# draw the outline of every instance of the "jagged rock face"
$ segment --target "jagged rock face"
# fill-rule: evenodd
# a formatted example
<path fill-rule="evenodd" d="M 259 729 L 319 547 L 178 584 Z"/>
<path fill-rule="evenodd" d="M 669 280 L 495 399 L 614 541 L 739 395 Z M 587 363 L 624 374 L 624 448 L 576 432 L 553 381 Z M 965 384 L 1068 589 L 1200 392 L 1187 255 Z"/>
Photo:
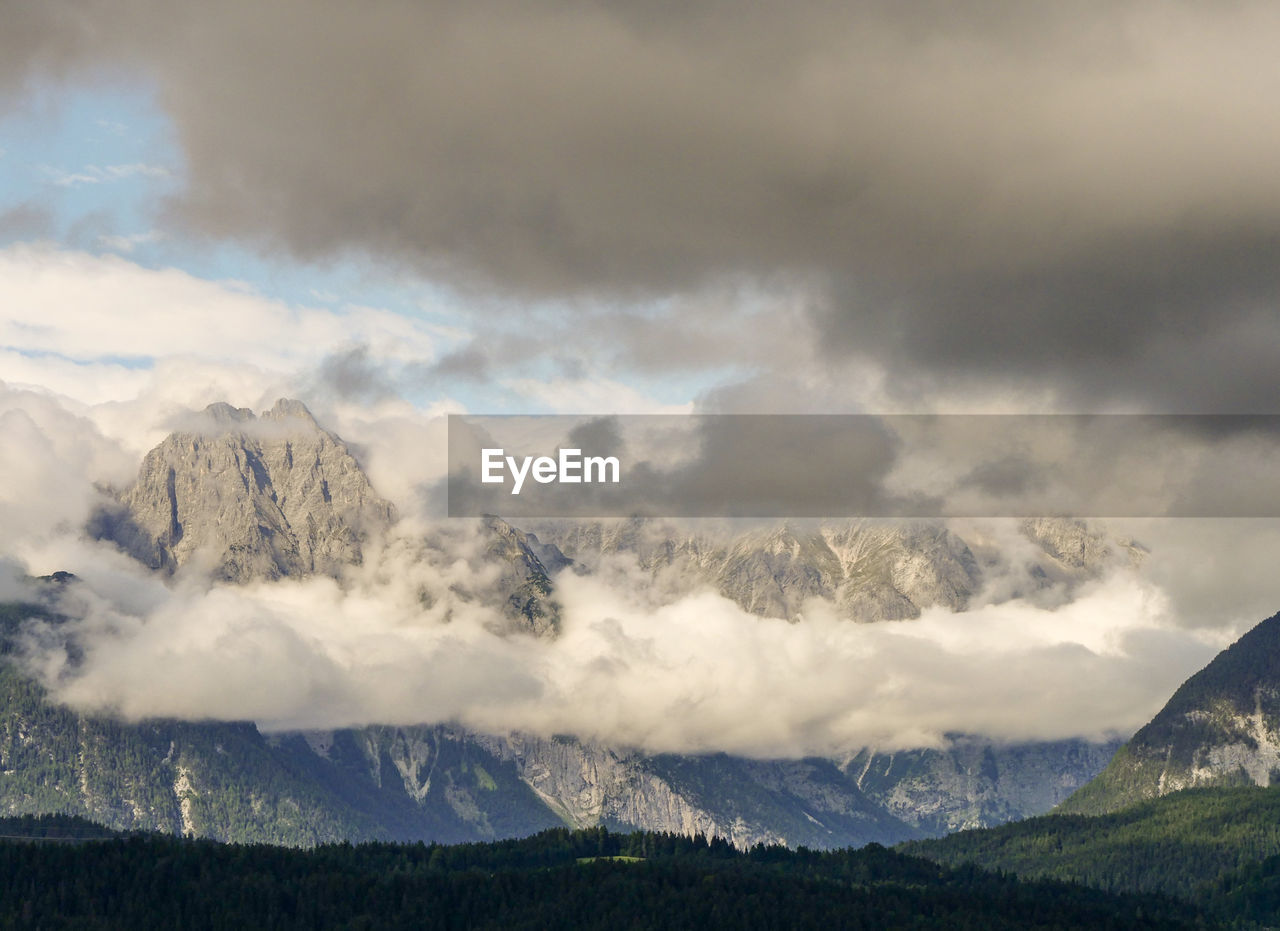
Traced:
<path fill-rule="evenodd" d="M 542 544 L 535 535 L 525 533 L 497 517 L 484 520 L 490 541 L 485 555 L 503 567 L 497 588 L 506 595 L 502 610 L 507 617 L 537 635 L 551 635 L 558 629 L 561 608 L 552 596 L 553 588 L 550 576 L 571 563 L 556 547 Z"/>
<path fill-rule="evenodd" d="M 677 596 L 708 585 L 756 615 L 796 619 L 807 599 L 817 597 L 833 601 L 845 617 L 859 622 L 914 619 L 927 607 L 942 606 L 954 611 L 965 610 L 993 570 L 1016 578 L 1005 597 L 1017 597 L 1057 585 L 1069 590 L 1076 584 L 1099 577 L 1122 556 L 1132 565 L 1139 563 L 1147 550 L 1132 540 L 1110 539 L 1105 532 L 1082 521 L 1063 518 L 1024 520 L 1018 530 L 1036 547 L 1027 566 L 992 544 L 970 543 L 939 521 L 864 521 L 826 522 L 816 528 L 800 529 L 786 525 L 746 530 L 689 530 L 676 525 L 638 519 L 608 522 L 547 521 L 534 524 L 542 538 L 552 542 L 588 571 L 615 554 L 630 554 L 652 578 L 654 590 Z"/>
<path fill-rule="evenodd" d="M 861 845 L 871 841 L 890 843 L 916 836 L 913 829 L 872 803 L 827 760 L 755 761 L 718 754 L 707 756 L 647 756 L 568 738 L 544 738 L 518 734 L 505 737 L 469 736 L 496 757 L 513 762 L 525 783 L 554 811 L 573 827 L 603 824 L 619 827 L 721 837 L 742 848 L 763 842 L 826 848 Z"/>
<path fill-rule="evenodd" d="M 206 409 L 195 429 L 173 433 L 144 458 L 137 482 L 121 496 L 121 513 L 103 516 L 92 529 L 153 568 L 171 572 L 193 561 L 203 561 L 216 577 L 236 582 L 317 573 L 339 576 L 345 567 L 361 563 L 369 537 L 385 534 L 395 517 L 392 506 L 378 496 L 348 446 L 336 435 L 320 427 L 302 402 L 282 400 L 261 416 L 220 403 Z M 484 590 L 422 591 L 424 606 L 442 597 L 477 601 L 493 608 L 495 618 L 505 618 L 509 629 L 550 636 L 559 626 L 559 607 L 552 594 L 552 574 L 570 563 L 557 549 L 495 517 L 483 521 L 484 549 L 472 569 L 486 581 Z M 448 564 L 474 549 L 440 526 L 429 535 L 397 537 L 391 567 L 406 563 Z"/>
<path fill-rule="evenodd" d="M 904 619 L 918 616 L 922 608 L 938 605 L 962 611 L 981 583 L 982 574 L 976 559 L 966 543 L 949 530 L 935 525 L 914 523 L 905 525 L 858 524 L 835 528 L 824 528 L 823 534 L 828 546 L 839 559 L 845 578 L 837 597 L 846 614 L 855 620 Z"/>
<path fill-rule="evenodd" d="M 514 764 L 519 777 L 558 816 L 572 826 L 608 825 L 722 837 L 743 848 L 759 842 L 836 848 L 876 841 L 885 843 L 972 827 L 985 827 L 1046 812 L 1105 767 L 1119 742 L 1093 743 L 1080 740 L 1000 745 L 976 739 L 958 740 L 945 749 L 882 753 L 867 749 L 842 762 L 813 758 L 798 760 L 752 760 L 720 754 L 693 756 L 647 755 L 566 737 L 544 738 L 522 733 L 499 737 L 456 730 L 449 739 L 478 746 L 493 757 Z M 423 783 L 411 781 L 405 784 L 410 792 Z"/>
<path fill-rule="evenodd" d="M 1023 533 L 1063 566 L 1079 570 L 1091 570 L 1100 565 L 1110 553 L 1110 548 L 1104 535 L 1091 530 L 1083 521 L 1063 518 L 1036 518 L 1024 520 L 1021 525 Z"/>
<path fill-rule="evenodd" d="M 342 566 L 361 562 L 363 541 L 369 533 L 383 531 L 394 519 L 393 507 L 377 495 L 345 442 L 320 427 L 301 402 L 282 400 L 258 419 L 252 412 L 217 403 L 208 407 L 201 431 L 173 433 L 145 457 L 136 483 L 121 497 L 125 512 L 109 521 L 104 533 L 146 564 L 170 572 L 198 557 L 212 561 L 215 576 L 237 581 L 314 573 L 337 574 Z"/>
<path fill-rule="evenodd" d="M 522 777 L 549 806 L 575 827 L 609 822 L 652 825 L 653 829 L 688 834 L 722 835 L 712 816 L 690 805 L 661 780 L 642 772 L 634 755 L 621 754 L 611 749 L 570 739 L 549 739 L 520 735 L 503 738 L 485 737 L 476 738 L 497 756 L 514 761 Z"/>
<path fill-rule="evenodd" d="M 1160 712 L 1119 751 L 1104 771 L 1065 802 L 1061 810 L 1088 814 L 1112 811 L 1140 801 L 1189 787 L 1255 784 L 1265 786 L 1280 783 L 1280 613 L 1257 625 L 1183 684 Z"/>
<path fill-rule="evenodd" d="M 644 569 L 679 591 L 710 584 L 748 611 L 763 616 L 796 618 L 806 600 L 815 597 L 833 600 L 847 617 L 860 621 L 917 618 L 923 608 L 939 605 L 961 611 L 981 582 L 981 568 L 965 542 L 945 528 L 933 524 L 855 522 L 827 525 L 811 530 L 797 530 L 787 526 L 752 530 L 725 537 L 646 526 L 640 521 L 611 524 L 551 523 L 539 527 L 541 536 L 587 567 L 602 555 L 632 552 Z"/>
<path fill-rule="evenodd" d="M 1122 556 L 1130 566 L 1139 566 L 1148 552 L 1144 546 L 1129 538 L 1109 538 L 1105 532 L 1078 519 L 1056 517 L 1028 519 L 1021 522 L 1020 531 L 1040 548 L 1046 558 L 1035 567 L 1036 574 L 1046 580 L 1079 581 L 1099 577 L 1116 556 Z"/>
<path fill-rule="evenodd" d="M 958 740 L 945 749 L 922 749 L 885 753 L 866 748 L 840 767 L 870 799 L 884 806 L 891 814 L 929 834 L 943 834 L 958 830 L 986 827 L 1042 813 L 1054 807 L 1104 769 L 1120 744 L 1120 740 L 1098 743 L 1077 740 L 1001 745 L 978 740 Z"/>

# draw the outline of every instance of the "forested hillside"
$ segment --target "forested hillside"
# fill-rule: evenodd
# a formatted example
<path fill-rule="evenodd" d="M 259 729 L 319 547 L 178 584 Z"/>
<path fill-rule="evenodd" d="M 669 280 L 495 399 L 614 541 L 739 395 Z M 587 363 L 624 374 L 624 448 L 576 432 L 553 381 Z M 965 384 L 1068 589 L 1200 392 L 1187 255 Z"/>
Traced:
<path fill-rule="evenodd" d="M 874 845 L 855 851 L 819 852 L 760 846 L 744 853 L 721 841 L 675 835 L 555 829 L 521 840 L 455 846 L 378 844 L 321 846 L 310 851 L 146 835 L 77 842 L 41 840 L 0 842 L 0 924 L 61 928 L 473 928 L 877 928 L 1017 929 L 1032 928 L 1203 928 L 1198 910 L 1159 896 L 1116 895 L 1062 883 L 1024 882 L 972 868 L 953 869 Z M 31 834 L 42 833 L 42 819 L 31 820 Z"/>
<path fill-rule="evenodd" d="M 1240 910 L 1272 922 L 1280 917 L 1280 789 L 1241 787 L 1184 790 L 1100 817 L 1058 813 L 988 829 L 966 831 L 938 839 L 908 842 L 896 849 L 908 854 L 923 856 L 953 868 L 965 863 L 1011 873 L 1025 879 L 1051 879 L 1081 883 L 1100 890 L 1160 892 L 1234 915 Z"/>

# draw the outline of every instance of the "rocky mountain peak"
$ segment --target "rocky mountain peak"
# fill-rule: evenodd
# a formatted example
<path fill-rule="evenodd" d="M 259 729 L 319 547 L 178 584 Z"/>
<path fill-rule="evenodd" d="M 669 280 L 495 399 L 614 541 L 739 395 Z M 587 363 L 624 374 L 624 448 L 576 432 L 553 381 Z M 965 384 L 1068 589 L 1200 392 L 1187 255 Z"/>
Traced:
<path fill-rule="evenodd" d="M 214 402 L 205 408 L 204 415 L 215 424 L 224 425 L 232 429 L 237 424 L 249 422 L 255 419 L 254 413 L 249 408 L 236 408 L 225 402 Z"/>
<path fill-rule="evenodd" d="M 252 411 L 220 402 L 206 408 L 198 429 L 183 429 L 171 434 L 145 456 L 136 482 L 121 495 L 121 511 L 104 518 L 96 530 L 151 567 L 172 571 L 196 559 L 211 564 L 214 575 L 237 581 L 314 573 L 337 574 L 343 566 L 362 561 L 362 545 L 369 534 L 383 531 L 394 519 L 393 507 L 377 495 L 346 442 L 322 428 L 301 401 L 282 399 L 259 418 Z"/>
<path fill-rule="evenodd" d="M 321 429 L 318 423 L 311 412 L 303 402 L 293 399 L 282 398 L 277 400 L 273 407 L 261 414 L 263 420 L 286 423 L 292 420 L 299 421 L 317 430 Z"/>

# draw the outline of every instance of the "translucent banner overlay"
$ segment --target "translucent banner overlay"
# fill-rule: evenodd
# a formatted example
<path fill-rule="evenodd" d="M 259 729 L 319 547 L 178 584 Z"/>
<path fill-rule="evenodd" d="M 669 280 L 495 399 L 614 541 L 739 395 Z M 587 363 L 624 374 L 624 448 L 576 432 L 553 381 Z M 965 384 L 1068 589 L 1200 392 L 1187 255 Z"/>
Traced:
<path fill-rule="evenodd" d="M 1280 517 L 1280 415 L 708 415 L 490 416 L 450 415 L 448 427 L 448 512 L 450 516 L 559 517 L 1030 517 L 1050 515 L 1088 517 Z"/>

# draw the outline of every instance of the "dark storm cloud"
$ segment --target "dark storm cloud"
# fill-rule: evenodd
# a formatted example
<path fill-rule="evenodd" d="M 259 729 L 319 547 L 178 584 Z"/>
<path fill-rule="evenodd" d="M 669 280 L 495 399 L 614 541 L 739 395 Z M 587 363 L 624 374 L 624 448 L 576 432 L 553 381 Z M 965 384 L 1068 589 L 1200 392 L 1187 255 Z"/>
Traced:
<path fill-rule="evenodd" d="M 875 418 L 802 415 L 792 417 L 639 415 L 599 418 L 564 417 L 476 417 L 449 416 L 448 506 L 451 517 L 498 513 L 508 516 L 819 517 L 830 515 L 937 513 L 938 502 L 898 498 L 883 485 L 898 452 L 895 435 Z M 583 480 L 572 484 L 540 483 L 529 476 L 518 496 L 512 493 L 511 469 L 499 470 L 506 482 L 487 484 L 481 481 L 481 450 L 486 446 L 523 463 L 525 456 L 557 456 L 560 449 L 578 449 L 582 457 L 613 456 L 619 460 L 618 481 L 585 481 L 586 468 L 578 467 Z"/>
<path fill-rule="evenodd" d="M 1085 407 L 1120 402 L 1165 409 L 1271 410 L 1280 338 L 1271 308 L 1280 296 L 1280 184 L 1273 175 L 1280 147 L 1272 103 L 1280 92 L 1280 9 L 1258 2 L 1024 4 L 993 0 L 918 4 L 801 2 L 757 4 L 479 0 L 467 2 L 165 4 L 139 0 L 50 6 L 45 14 L 24 4 L 2 40 L 0 80 L 16 81 L 21 63 L 98 59 L 139 66 L 154 76 L 187 156 L 188 185 L 176 213 L 201 231 L 281 245 L 306 258 L 355 249 L 402 260 L 425 272 L 530 297 L 573 294 L 654 295 L 689 289 L 722 275 L 809 275 L 826 300 L 815 314 L 818 340 L 833 354 L 873 357 L 909 376 L 1056 386 L 1061 403 Z"/>
<path fill-rule="evenodd" d="M 424 378 L 435 379 L 445 382 L 462 380 L 475 382 L 488 380 L 490 373 L 490 362 L 488 356 L 482 348 L 473 343 L 443 356 L 423 372 Z"/>
<path fill-rule="evenodd" d="M 307 395 L 369 403 L 424 389 L 447 391 L 461 381 L 482 382 L 489 378 L 489 362 L 485 352 L 473 344 L 443 355 L 437 360 L 399 363 L 378 355 L 366 344 L 357 344 L 329 354 L 320 362 L 307 387 Z"/>
<path fill-rule="evenodd" d="M 1030 491 L 1040 491 L 1049 483 L 1041 471 L 1026 456 L 1011 455 L 978 464 L 959 481 L 960 488 L 974 487 L 990 497 L 1006 495 L 1021 496 Z"/>
<path fill-rule="evenodd" d="M 1009 271 L 950 271 L 942 275 L 863 281 L 845 280 L 819 315 L 828 355 L 867 347 L 929 373 L 938 381 L 975 375 L 1016 380 L 1040 378 L 1060 387 L 1066 405 L 1086 409 L 1118 397 L 1180 412 L 1257 412 L 1277 410 L 1275 370 L 1280 360 L 1280 320 L 1274 309 L 1280 297 L 1280 213 L 1275 229 L 1209 231 L 1175 228 L 1105 242 L 1083 255 Z"/>
<path fill-rule="evenodd" d="M 341 399 L 371 401 L 395 395 L 398 387 L 395 379 L 388 374 L 385 363 L 373 356 L 368 346 L 361 344 L 331 354 L 322 360 L 315 377 L 316 384 L 313 390 L 321 394 L 331 394 Z"/>
<path fill-rule="evenodd" d="M 53 213 L 38 203 L 27 201 L 0 211 L 0 238 L 38 238 L 50 235 L 55 227 Z"/>
<path fill-rule="evenodd" d="M 592 455 L 622 457 L 625 453 L 625 445 L 617 417 L 602 417 L 587 420 L 575 425 L 567 434 L 565 447 L 589 450 Z"/>
<path fill-rule="evenodd" d="M 695 517 L 813 518 L 830 517 L 1033 517 L 1047 514 L 1098 517 L 1280 517 L 1280 417 L 1226 417 L 1211 415 L 640 415 L 588 419 L 573 416 L 517 417 L 449 416 L 448 514 L 456 517 L 498 513 L 508 517 Z M 588 470 L 579 463 L 569 484 L 558 481 L 554 460 L 567 447 L 580 457 L 617 456 L 616 479 L 587 478 Z M 528 459 L 546 457 L 548 471 L 536 481 Z"/>

